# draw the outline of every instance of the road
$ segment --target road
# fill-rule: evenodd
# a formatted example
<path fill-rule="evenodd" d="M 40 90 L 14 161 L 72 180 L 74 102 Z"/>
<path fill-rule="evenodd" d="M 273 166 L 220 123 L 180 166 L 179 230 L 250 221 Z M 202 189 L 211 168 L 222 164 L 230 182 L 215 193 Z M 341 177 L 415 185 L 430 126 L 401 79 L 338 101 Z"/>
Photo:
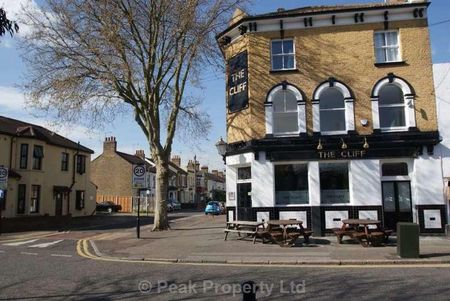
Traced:
<path fill-rule="evenodd" d="M 361 267 L 357 268 L 339 267 L 308 268 L 304 267 L 270 267 L 191 265 L 101 261 L 82 257 L 76 252 L 77 240 L 102 232 L 95 227 L 90 230 L 66 232 L 45 237 L 31 238 L 7 242 L 3 239 L 0 243 L 0 300 L 170 300 L 241 300 L 241 283 L 250 280 L 258 284 L 257 300 L 333 300 L 337 299 L 364 300 L 384 299 L 397 300 L 447 300 L 450 293 L 450 268 L 410 267 Z M 134 229 L 129 229 L 131 235 Z"/>

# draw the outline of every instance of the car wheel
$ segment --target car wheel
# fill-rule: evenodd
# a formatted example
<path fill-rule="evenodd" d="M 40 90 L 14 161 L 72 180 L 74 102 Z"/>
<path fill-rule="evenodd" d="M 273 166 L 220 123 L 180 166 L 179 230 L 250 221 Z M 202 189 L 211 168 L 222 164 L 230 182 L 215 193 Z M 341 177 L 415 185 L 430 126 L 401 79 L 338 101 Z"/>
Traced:
<path fill-rule="evenodd" d="M 112 208 L 108 208 L 107 211 L 110 215 L 113 211 Z"/>

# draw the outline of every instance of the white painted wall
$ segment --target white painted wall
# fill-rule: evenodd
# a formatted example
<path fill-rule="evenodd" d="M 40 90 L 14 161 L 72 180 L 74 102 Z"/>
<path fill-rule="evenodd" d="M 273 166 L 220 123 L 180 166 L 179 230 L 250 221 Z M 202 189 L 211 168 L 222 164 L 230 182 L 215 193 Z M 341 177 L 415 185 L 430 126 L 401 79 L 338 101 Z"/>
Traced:
<path fill-rule="evenodd" d="M 439 131 L 442 138 L 443 139 L 440 145 L 435 149 L 435 153 L 443 158 L 443 171 L 444 177 L 450 177 L 450 62 L 445 64 L 434 64 L 433 66 L 436 97 L 436 103 L 438 115 L 438 121 Z"/>
<path fill-rule="evenodd" d="M 252 203 L 253 207 L 274 207 L 274 186 L 274 168 L 272 162 L 266 160 L 266 152 L 259 152 L 259 161 L 253 160 L 251 168 L 252 168 Z"/>
<path fill-rule="evenodd" d="M 440 205 L 445 204 L 444 197 L 444 191 L 443 180 L 440 157 L 436 155 L 432 156 L 427 155 L 425 148 L 424 154 L 416 159 L 414 163 L 413 190 L 413 206 L 416 205 L 433 204 Z"/>
<path fill-rule="evenodd" d="M 351 187 L 350 193 L 351 205 L 355 205 L 359 206 L 366 205 L 375 205 L 379 206 L 382 205 L 381 177 L 379 160 L 355 160 L 350 162 L 350 172 L 349 172 Z"/>

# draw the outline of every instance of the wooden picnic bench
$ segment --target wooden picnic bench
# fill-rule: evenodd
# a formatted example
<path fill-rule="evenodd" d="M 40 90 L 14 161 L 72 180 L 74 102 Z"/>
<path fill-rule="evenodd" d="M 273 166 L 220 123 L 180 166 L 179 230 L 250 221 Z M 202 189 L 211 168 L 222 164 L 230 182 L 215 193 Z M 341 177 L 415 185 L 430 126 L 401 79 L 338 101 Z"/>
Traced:
<path fill-rule="evenodd" d="M 293 219 L 288 220 L 270 220 L 267 222 L 268 226 L 267 230 L 273 242 L 280 244 L 282 246 L 289 246 L 294 244 L 298 237 L 303 236 L 306 243 L 310 242 L 309 241 L 309 237 L 312 235 L 312 231 L 307 231 L 303 226 L 303 222 L 299 220 Z M 298 228 L 294 227 L 298 225 Z"/>
<path fill-rule="evenodd" d="M 229 233 L 237 233 L 238 236 L 241 237 L 241 234 L 246 234 L 244 235 L 253 237 L 253 243 L 255 243 L 257 238 L 261 238 L 264 244 L 264 235 L 267 233 L 264 229 L 264 222 L 244 221 L 232 221 L 227 223 L 226 229 L 224 229 L 225 235 L 224 240 L 226 241 Z"/>
<path fill-rule="evenodd" d="M 383 242 L 387 242 L 389 237 L 393 231 L 391 230 L 384 230 L 381 225 L 381 221 L 376 220 L 364 219 L 348 219 L 342 221 L 343 225 L 341 228 L 335 229 L 333 231 L 337 238 L 338 244 L 341 244 L 344 236 L 349 236 L 349 237 L 357 240 L 362 246 L 366 247 L 370 245 L 377 246 L 381 245 Z M 376 230 L 370 230 L 368 227 L 372 225 L 376 226 Z"/>

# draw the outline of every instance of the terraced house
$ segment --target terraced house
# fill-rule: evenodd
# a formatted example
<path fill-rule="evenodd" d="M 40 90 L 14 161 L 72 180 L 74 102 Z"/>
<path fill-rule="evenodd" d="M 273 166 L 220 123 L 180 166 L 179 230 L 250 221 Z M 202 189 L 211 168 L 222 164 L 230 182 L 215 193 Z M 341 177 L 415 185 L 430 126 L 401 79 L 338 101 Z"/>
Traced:
<path fill-rule="evenodd" d="M 307 7 L 252 16 L 237 10 L 227 29 L 216 37 L 227 62 L 227 146 L 226 159 L 228 219 L 260 220 L 298 218 L 316 235 L 325 233 L 342 225 L 341 220 L 347 218 L 368 218 L 381 220 L 386 228 L 395 229 L 397 221 L 413 221 L 419 223 L 422 233 L 443 232 L 447 221 L 440 158 L 433 152 L 440 139 L 437 123 L 435 96 L 427 15 L 429 1 L 391 1 L 380 3 L 350 5 Z"/>
<path fill-rule="evenodd" d="M 9 172 L 8 186 L 4 195 L 6 200 L 3 204 L 2 216 L 8 218 L 20 217 L 59 216 L 81 216 L 93 214 L 95 208 L 96 188 L 94 184 L 90 182 L 90 157 L 93 151 L 81 145 L 40 126 L 5 117 L 0 116 L 0 164 L 8 168 Z"/>

